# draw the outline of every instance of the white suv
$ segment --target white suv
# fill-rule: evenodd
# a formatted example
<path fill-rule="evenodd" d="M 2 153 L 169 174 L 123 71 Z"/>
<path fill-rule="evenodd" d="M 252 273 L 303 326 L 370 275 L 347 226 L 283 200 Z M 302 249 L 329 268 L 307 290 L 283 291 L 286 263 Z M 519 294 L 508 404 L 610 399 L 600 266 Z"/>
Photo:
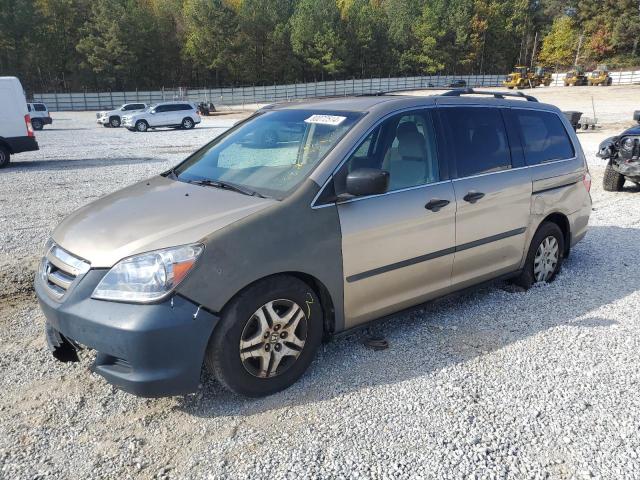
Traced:
<path fill-rule="evenodd" d="M 143 103 L 130 103 L 122 105 L 120 108 L 110 111 L 102 111 L 96 113 L 97 123 L 101 124 L 105 127 L 111 127 L 116 128 L 120 127 L 122 116 L 139 111 L 141 111 L 148 107 Z"/>
<path fill-rule="evenodd" d="M 131 131 L 144 132 L 151 128 L 167 127 L 187 129 L 192 129 L 197 124 L 201 122 L 201 119 L 194 104 L 187 102 L 165 102 L 156 105 L 134 114 L 126 115 L 122 117 L 122 125 Z"/>
<path fill-rule="evenodd" d="M 27 103 L 27 106 L 31 120 L 31 123 L 34 130 L 43 130 L 44 125 L 48 125 L 52 124 L 52 119 L 47 108 L 46 104 L 42 103 Z"/>

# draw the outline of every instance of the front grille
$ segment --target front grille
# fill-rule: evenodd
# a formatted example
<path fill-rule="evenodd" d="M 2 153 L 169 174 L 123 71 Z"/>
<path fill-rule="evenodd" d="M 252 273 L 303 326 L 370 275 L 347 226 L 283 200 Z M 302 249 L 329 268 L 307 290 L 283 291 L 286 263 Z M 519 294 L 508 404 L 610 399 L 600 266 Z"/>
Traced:
<path fill-rule="evenodd" d="M 72 286 L 77 278 L 85 274 L 90 269 L 90 264 L 64 250 L 57 245 L 53 245 L 48 251 L 43 259 L 41 270 L 42 279 L 51 295 L 59 300 Z"/>

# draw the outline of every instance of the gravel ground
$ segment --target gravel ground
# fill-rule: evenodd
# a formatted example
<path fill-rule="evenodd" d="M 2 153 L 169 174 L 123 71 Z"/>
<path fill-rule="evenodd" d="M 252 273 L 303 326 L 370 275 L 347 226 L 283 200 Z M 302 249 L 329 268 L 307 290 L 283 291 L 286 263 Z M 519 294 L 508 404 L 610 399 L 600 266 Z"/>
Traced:
<path fill-rule="evenodd" d="M 247 400 L 226 392 L 204 373 L 201 390 L 193 395 L 154 400 L 138 399 L 115 389 L 90 371 L 91 353 L 84 353 L 79 364 L 60 364 L 47 351 L 42 333 L 44 320 L 26 282 L 17 290 L 10 279 L 24 279 L 50 229 L 69 211 L 101 195 L 166 168 L 235 120 L 221 116 L 192 131 L 139 134 L 92 127 L 89 114 L 56 114 L 55 129 L 38 132 L 42 150 L 16 158 L 16 164 L 0 175 L 0 333 L 0 478 L 371 478 L 640 478 L 640 372 L 638 368 L 640 279 L 635 246 L 640 243 L 640 190 L 632 187 L 617 195 L 601 191 L 603 164 L 593 156 L 600 140 L 618 131 L 613 127 L 580 134 L 593 177 L 594 210 L 588 237 L 575 248 L 556 282 L 524 292 L 502 284 L 434 302 L 421 311 L 397 317 L 325 344 L 309 372 L 294 387 L 265 399 Z M 391 348 L 375 353 L 361 344 L 369 333 L 386 337 Z M 638 94 L 639 89 L 627 88 L 627 103 Z M 612 117 L 617 126 L 631 116 Z M 117 152 L 109 139 L 121 139 Z"/>

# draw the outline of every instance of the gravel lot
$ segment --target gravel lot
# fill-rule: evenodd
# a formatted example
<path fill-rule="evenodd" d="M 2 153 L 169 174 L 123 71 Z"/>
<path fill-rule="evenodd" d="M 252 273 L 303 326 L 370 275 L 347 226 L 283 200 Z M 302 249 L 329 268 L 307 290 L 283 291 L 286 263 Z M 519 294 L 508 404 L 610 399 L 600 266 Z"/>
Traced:
<path fill-rule="evenodd" d="M 0 478 L 371 478 L 640 478 L 640 371 L 637 364 L 640 347 L 640 278 L 636 249 L 640 241 L 640 189 L 633 187 L 616 194 L 601 191 L 604 164 L 594 156 L 598 143 L 629 122 L 640 87 L 537 89 L 535 94 L 566 109 L 584 110 L 592 93 L 605 128 L 579 134 L 592 171 L 594 208 L 589 236 L 575 248 L 555 283 L 523 292 L 503 284 L 440 300 L 420 311 L 380 323 L 326 344 L 305 377 L 289 390 L 261 400 L 242 399 L 223 390 L 205 374 L 198 394 L 154 400 L 140 399 L 117 390 L 89 371 L 92 355 L 85 351 L 79 364 L 60 364 L 48 354 L 42 332 L 44 319 L 30 290 L 32 270 L 49 231 L 70 211 L 102 195 L 162 171 L 231 125 L 241 115 L 210 118 L 193 131 L 167 131 L 144 134 L 95 127 L 93 113 L 54 113 L 54 127 L 37 133 L 41 151 L 15 156 L 15 163 L 0 176 Z M 390 341 L 389 350 L 374 352 L 361 344 L 370 332 Z"/>

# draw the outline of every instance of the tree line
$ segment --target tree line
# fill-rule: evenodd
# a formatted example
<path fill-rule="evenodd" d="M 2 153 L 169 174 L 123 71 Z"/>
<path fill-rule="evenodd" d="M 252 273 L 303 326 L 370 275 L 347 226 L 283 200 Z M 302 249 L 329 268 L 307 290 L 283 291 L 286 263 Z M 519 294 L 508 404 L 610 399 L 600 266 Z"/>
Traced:
<path fill-rule="evenodd" d="M 562 68 L 578 63 L 588 66 L 607 62 L 611 68 L 640 65 L 640 2 L 636 0 L 197 0 L 0 0 L 0 75 L 17 75 L 29 91 L 156 89 L 161 87 L 258 85 L 319 80 L 429 74 L 508 73 L 517 63 Z"/>

